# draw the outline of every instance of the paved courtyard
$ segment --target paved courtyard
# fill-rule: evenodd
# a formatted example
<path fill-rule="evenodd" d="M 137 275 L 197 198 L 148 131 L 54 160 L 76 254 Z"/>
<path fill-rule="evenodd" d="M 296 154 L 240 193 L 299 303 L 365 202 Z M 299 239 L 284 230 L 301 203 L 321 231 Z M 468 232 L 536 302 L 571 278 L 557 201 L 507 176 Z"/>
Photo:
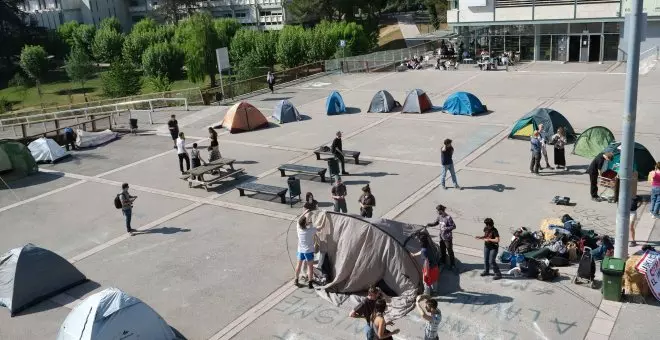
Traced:
<path fill-rule="evenodd" d="M 291 281 L 296 242 L 294 221 L 302 205 L 286 205 L 268 196 L 240 197 L 234 187 L 240 181 L 287 186 L 276 167 L 285 163 L 325 166 L 310 151 L 331 142 L 337 129 L 344 132 L 344 148 L 362 151 L 360 166 L 347 162 L 348 211 L 357 212 L 360 187 L 369 183 L 378 202 L 374 215 L 419 224 L 432 221 L 436 204 L 446 205 L 457 223 L 455 241 L 461 274 L 443 273 L 441 277 L 442 295 L 438 297 L 442 316 L 440 330 L 442 339 L 655 339 L 659 333 L 658 306 L 601 302 L 600 291 L 570 283 L 575 267 L 562 268 L 562 277 L 552 282 L 507 278 L 497 282 L 480 277 L 482 245 L 474 236 L 480 234 L 484 217 L 493 217 L 506 245 L 513 229 L 524 225 L 537 230 L 540 220 L 568 213 L 599 233 L 614 234 L 615 205 L 590 201 L 587 176 L 582 173 L 591 160 L 568 154 L 569 171 L 543 171 L 540 177 L 528 173 L 529 143 L 506 138 L 514 121 L 536 107 L 552 107 L 566 116 L 578 132 L 595 125 L 606 126 L 620 137 L 625 75 L 591 67 L 562 72 L 562 65 L 542 65 L 515 72 L 429 71 L 326 76 L 246 99 L 269 117 L 277 100 L 289 99 L 307 118 L 299 123 L 275 124 L 264 130 L 232 135 L 218 129 L 222 157 L 235 158 L 248 175 L 207 191 L 190 187 L 180 179 L 177 158 L 164 124 L 170 112 L 162 109 L 144 134 L 126 135 L 104 146 L 74 153 L 72 157 L 54 165 L 41 165 L 41 173 L 9 184 L 14 190 L 0 189 L 0 252 L 31 242 L 56 252 L 74 263 L 91 281 L 44 302 L 11 319 L 8 312 L 0 309 L 0 339 L 53 339 L 66 315 L 81 299 L 107 287 L 117 287 L 144 300 L 187 339 L 281 339 L 362 339 L 362 321 L 348 318 L 348 311 L 331 305 L 306 288 L 295 289 Z M 424 114 L 366 113 L 373 93 L 385 88 L 401 103 L 408 89 L 423 88 L 438 107 L 450 93 L 460 90 L 472 92 L 486 104 L 491 113 L 473 117 L 452 116 L 436 111 Z M 636 138 L 660 160 L 660 70 L 641 76 Z M 228 107 L 212 106 L 175 111 L 188 142 L 208 146 L 207 128 L 220 122 Z M 439 188 L 440 148 L 444 138 L 453 138 L 460 190 Z M 123 181 L 130 183 L 132 194 L 137 195 L 132 226 L 142 231 L 131 237 L 125 233 L 122 214 L 110 203 Z M 395 339 L 423 339 L 423 321 L 413 312 L 394 325 L 402 331 Z M 329 184 L 316 179 L 302 179 L 302 190 L 313 192 L 323 209 L 330 209 Z M 324 112 L 325 99 L 332 89 L 341 93 L 351 114 L 327 117 Z M 660 232 L 648 214 L 640 214 L 638 240 L 657 242 Z M 563 208 L 548 203 L 554 195 L 570 196 L 577 205 Z M 643 182 L 638 193 L 648 196 L 649 186 Z M 146 114 L 138 113 L 139 120 L 146 121 Z"/>

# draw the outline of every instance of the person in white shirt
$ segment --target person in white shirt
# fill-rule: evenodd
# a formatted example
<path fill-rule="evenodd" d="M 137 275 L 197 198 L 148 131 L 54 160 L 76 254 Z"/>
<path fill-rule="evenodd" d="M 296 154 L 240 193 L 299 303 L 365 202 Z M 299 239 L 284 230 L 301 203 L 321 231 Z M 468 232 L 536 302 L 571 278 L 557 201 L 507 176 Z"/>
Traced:
<path fill-rule="evenodd" d="M 299 275 L 304 261 L 306 263 L 308 271 L 308 288 L 313 289 L 313 280 L 314 250 L 314 236 L 317 230 L 305 216 L 303 216 L 299 219 L 297 228 L 298 242 L 297 253 L 298 261 L 295 270 L 295 279 L 294 284 L 299 287 Z"/>
<path fill-rule="evenodd" d="M 501 58 L 501 61 L 504 66 L 505 66 L 505 70 L 508 71 L 509 63 L 509 58 L 507 54 L 508 53 L 504 53 Z"/>
<path fill-rule="evenodd" d="M 190 159 L 188 154 L 185 148 L 185 137 L 183 132 L 179 132 L 179 138 L 177 138 L 176 143 L 178 157 L 180 170 L 182 174 L 182 175 L 190 169 Z M 184 172 L 183 166 L 183 162 L 185 159 L 186 165 L 186 171 Z"/>

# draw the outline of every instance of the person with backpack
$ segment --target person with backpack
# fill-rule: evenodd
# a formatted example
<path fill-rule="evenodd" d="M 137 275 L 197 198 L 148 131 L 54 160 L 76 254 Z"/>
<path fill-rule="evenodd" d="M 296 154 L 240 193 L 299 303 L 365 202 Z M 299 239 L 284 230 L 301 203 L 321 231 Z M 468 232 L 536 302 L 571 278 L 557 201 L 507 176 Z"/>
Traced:
<path fill-rule="evenodd" d="M 424 340 L 439 340 L 438 333 L 438 327 L 441 321 L 441 314 L 438 308 L 438 304 L 436 300 L 431 299 L 423 295 L 419 295 L 416 300 L 416 307 L 419 312 L 422 319 L 425 320 L 424 336 Z M 425 301 L 425 308 L 422 307 L 422 301 Z"/>
<path fill-rule="evenodd" d="M 449 255 L 450 270 L 456 271 L 455 257 L 453 249 L 453 231 L 456 227 L 456 226 L 451 216 L 446 213 L 446 207 L 442 205 L 438 205 L 436 208 L 437 214 L 436 221 L 426 224 L 427 227 L 439 226 L 440 231 L 439 238 L 441 256 L 440 261 L 441 264 L 446 264 L 447 252 Z"/>
<path fill-rule="evenodd" d="M 137 230 L 131 228 L 131 223 L 132 211 L 133 203 L 138 196 L 131 196 L 128 191 L 129 187 L 129 183 L 122 183 L 122 192 L 115 197 L 114 204 L 117 209 L 121 209 L 125 219 L 126 228 L 127 232 L 131 234 Z"/>
<path fill-rule="evenodd" d="M 374 314 L 375 306 L 376 301 L 381 297 L 382 292 L 378 287 L 372 286 L 368 290 L 366 299 L 361 302 L 357 307 L 350 312 L 349 317 L 354 318 L 360 318 L 364 319 L 367 323 L 364 328 L 365 336 L 367 340 L 373 340 L 375 335 L 371 320 L 372 315 Z"/>
<path fill-rule="evenodd" d="M 336 136 L 331 145 L 331 151 L 334 156 L 340 163 L 341 167 L 342 175 L 346 175 L 350 174 L 345 170 L 345 159 L 343 151 L 342 138 L 342 133 L 341 131 L 337 131 Z"/>
<path fill-rule="evenodd" d="M 479 276 L 489 276 L 491 265 L 495 275 L 493 280 L 500 280 L 502 276 L 496 261 L 497 256 L 499 249 L 499 244 L 500 238 L 498 230 L 494 227 L 494 222 L 492 218 L 486 218 L 484 221 L 485 226 L 483 230 L 484 234 L 483 236 L 475 236 L 476 239 L 480 239 L 484 241 L 484 270 Z"/>
<path fill-rule="evenodd" d="M 419 252 L 412 254 L 414 256 L 421 256 L 423 264 L 422 266 L 423 272 L 422 271 L 424 286 L 424 294 L 429 295 L 436 291 L 436 286 L 439 276 L 439 258 L 434 244 L 430 237 L 427 233 L 421 233 L 418 238 L 422 247 Z"/>

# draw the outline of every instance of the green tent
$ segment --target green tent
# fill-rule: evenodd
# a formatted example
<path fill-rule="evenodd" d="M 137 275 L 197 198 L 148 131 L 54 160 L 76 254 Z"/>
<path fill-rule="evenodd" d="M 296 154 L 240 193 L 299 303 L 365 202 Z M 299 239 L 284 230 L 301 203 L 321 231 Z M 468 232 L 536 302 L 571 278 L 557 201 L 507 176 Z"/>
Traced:
<path fill-rule="evenodd" d="M 559 127 L 564 126 L 568 142 L 571 143 L 575 141 L 575 133 L 573 128 L 567 119 L 560 112 L 547 108 L 538 108 L 531 111 L 525 115 L 515 123 L 508 138 L 529 140 L 533 133 L 533 132 L 537 130 L 540 123 L 544 125 L 543 133 L 545 134 L 546 141 L 548 142 L 552 135 L 556 133 Z"/>
<path fill-rule="evenodd" d="M 19 142 L 11 140 L 0 140 L 0 169 L 2 169 L 3 178 L 11 180 L 18 179 L 35 173 L 39 170 L 37 164 L 28 148 L 26 146 Z M 8 166 L 9 163 L 11 167 Z"/>
<path fill-rule="evenodd" d="M 635 142 L 633 165 L 633 170 L 638 172 L 639 181 L 644 181 L 647 179 L 649 172 L 653 170 L 655 167 L 656 162 L 650 152 L 642 145 Z M 602 152 L 612 152 L 614 155 L 613 160 L 608 162 L 607 168 L 611 170 L 618 171 L 621 155 L 621 151 L 619 148 L 621 144 L 619 141 L 608 145 Z"/>
<path fill-rule="evenodd" d="M 593 158 L 601 152 L 611 143 L 615 141 L 615 137 L 611 131 L 605 127 L 601 126 L 595 126 L 587 129 L 580 134 L 576 142 L 575 142 L 572 154 L 588 158 Z"/>

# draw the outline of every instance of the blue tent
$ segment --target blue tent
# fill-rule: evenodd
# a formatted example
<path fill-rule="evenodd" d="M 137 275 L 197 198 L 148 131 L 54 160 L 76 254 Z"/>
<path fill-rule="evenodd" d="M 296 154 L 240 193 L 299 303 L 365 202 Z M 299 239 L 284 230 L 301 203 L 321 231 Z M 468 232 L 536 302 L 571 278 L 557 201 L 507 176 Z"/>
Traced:
<path fill-rule="evenodd" d="M 343 100 L 341 96 L 337 91 L 333 91 L 328 97 L 326 101 L 326 111 L 327 115 L 334 115 L 346 112 L 346 108 Z"/>
<path fill-rule="evenodd" d="M 450 113 L 454 115 L 465 115 L 472 116 L 470 115 L 486 112 L 486 108 L 480 101 L 477 97 L 470 93 L 464 92 L 456 92 L 448 97 L 443 106 L 443 111 Z"/>
<path fill-rule="evenodd" d="M 299 121 L 302 119 L 298 111 L 293 105 L 292 103 L 287 100 L 282 100 L 276 104 L 274 111 L 271 117 L 280 123 L 285 123 Z"/>

